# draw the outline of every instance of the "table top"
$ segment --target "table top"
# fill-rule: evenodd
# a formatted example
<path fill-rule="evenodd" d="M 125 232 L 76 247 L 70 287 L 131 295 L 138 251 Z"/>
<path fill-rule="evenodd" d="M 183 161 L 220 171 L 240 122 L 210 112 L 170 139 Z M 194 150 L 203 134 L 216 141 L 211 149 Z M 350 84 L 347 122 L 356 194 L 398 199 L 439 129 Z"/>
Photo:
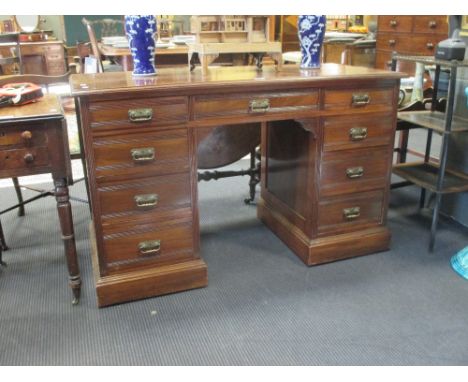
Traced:
<path fill-rule="evenodd" d="M 53 94 L 47 94 L 35 102 L 19 106 L 9 106 L 0 108 L 0 125 L 13 122 L 11 121 L 18 122 L 32 120 L 39 120 L 63 117 L 63 112 L 61 104 L 57 95 Z"/>
<path fill-rule="evenodd" d="M 114 47 L 111 45 L 107 45 L 102 43 L 98 43 L 99 48 L 102 54 L 108 56 L 130 56 L 131 54 L 129 48 L 122 48 Z M 156 56 L 161 55 L 183 55 L 181 54 L 187 55 L 188 51 L 188 47 L 185 45 L 180 45 L 182 46 L 177 46 L 164 48 L 160 48 L 156 47 L 155 52 Z"/>
<path fill-rule="evenodd" d="M 404 73 L 354 66 L 348 66 L 331 63 L 327 63 L 316 69 L 301 70 L 297 65 L 284 65 L 281 71 L 277 71 L 274 66 L 264 66 L 262 71 L 252 66 L 214 67 L 208 69 L 208 73 L 204 76 L 201 70 L 194 69 L 191 73 L 188 68 L 159 68 L 156 76 L 140 77 L 132 77 L 132 72 L 110 72 L 91 74 L 74 74 L 70 76 L 71 93 L 75 96 L 123 92 L 134 90 L 157 90 L 161 93 L 179 91 L 189 94 L 192 90 L 196 92 L 225 89 L 232 87 L 240 91 L 260 90 L 270 87 L 283 88 L 287 89 L 291 86 L 301 86 L 306 87 L 318 82 L 332 82 L 336 80 L 362 80 L 371 79 L 394 80 L 404 77 Z"/>

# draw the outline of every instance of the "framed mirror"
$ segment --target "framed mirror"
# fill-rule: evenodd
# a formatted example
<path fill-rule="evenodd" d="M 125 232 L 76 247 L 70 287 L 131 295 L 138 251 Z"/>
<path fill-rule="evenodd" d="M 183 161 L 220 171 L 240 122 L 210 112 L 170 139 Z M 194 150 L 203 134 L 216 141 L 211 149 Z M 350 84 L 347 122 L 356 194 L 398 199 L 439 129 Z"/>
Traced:
<path fill-rule="evenodd" d="M 15 15 L 14 18 L 17 25 L 21 32 L 31 33 L 32 32 L 38 29 L 40 19 L 38 15 Z"/>

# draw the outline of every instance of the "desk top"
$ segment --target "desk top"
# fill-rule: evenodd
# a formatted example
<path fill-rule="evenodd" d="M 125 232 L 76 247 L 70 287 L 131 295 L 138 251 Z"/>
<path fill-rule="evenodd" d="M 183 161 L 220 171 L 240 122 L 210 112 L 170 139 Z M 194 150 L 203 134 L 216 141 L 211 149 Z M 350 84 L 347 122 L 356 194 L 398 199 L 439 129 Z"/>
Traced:
<path fill-rule="evenodd" d="M 6 123 L 34 120 L 39 120 L 63 117 L 63 111 L 57 95 L 53 94 L 47 94 L 43 97 L 35 102 L 19 106 L 0 107 L 0 125 Z"/>
<path fill-rule="evenodd" d="M 132 77 L 132 72 L 110 72 L 91 74 L 75 74 L 70 76 L 71 93 L 75 96 L 124 92 L 136 90 L 143 91 L 157 90 L 162 93 L 168 92 L 173 93 L 178 91 L 188 94 L 198 92 L 204 92 L 226 90 L 233 87 L 240 91 L 262 90 L 274 87 L 275 89 L 295 87 L 306 87 L 321 83 L 331 83 L 337 80 L 352 80 L 356 81 L 370 79 L 395 80 L 407 76 L 403 73 L 355 66 L 350 66 L 328 63 L 317 69 L 300 70 L 297 65 L 285 65 L 281 71 L 277 71 L 273 66 L 266 66 L 260 71 L 251 66 L 219 67 L 209 68 L 207 75 L 203 75 L 201 71 L 196 69 L 191 72 L 186 68 L 159 68 L 156 76 L 146 77 Z"/>

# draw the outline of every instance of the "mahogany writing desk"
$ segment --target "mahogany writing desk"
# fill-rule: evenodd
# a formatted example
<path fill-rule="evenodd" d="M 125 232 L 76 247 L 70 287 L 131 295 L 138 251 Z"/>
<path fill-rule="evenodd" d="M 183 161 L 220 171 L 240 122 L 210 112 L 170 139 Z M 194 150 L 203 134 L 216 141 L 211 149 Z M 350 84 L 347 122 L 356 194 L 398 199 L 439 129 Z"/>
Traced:
<path fill-rule="evenodd" d="M 49 93 L 36 102 L 20 106 L 13 106 L 0 108 L 0 178 L 8 178 L 47 173 L 51 173 L 54 183 L 57 206 L 69 275 L 69 281 L 73 294 L 73 304 L 77 304 L 80 296 L 81 283 L 75 243 L 71 206 L 69 201 L 68 182 L 71 178 L 71 168 L 66 123 L 62 108 L 57 96 Z"/>
<path fill-rule="evenodd" d="M 258 217 L 274 232 L 308 265 L 312 265 L 388 249 L 390 236 L 386 221 L 400 73 L 334 64 L 324 64 L 321 69 L 301 71 L 294 65 L 277 72 L 273 67 L 259 71 L 251 67 L 212 68 L 205 77 L 198 69 L 191 73 L 185 68 L 161 69 L 156 77 L 132 78 L 131 73 L 118 72 L 71 76 L 72 94 L 77 98 L 87 160 L 93 219 L 92 229 L 93 257 L 99 307 L 125 301 L 206 286 L 207 278 L 206 264 L 199 256 L 200 243 L 197 198 L 197 167 L 196 146 L 198 129 L 211 126 L 258 122 L 261 126 L 261 196 L 258 206 Z"/>

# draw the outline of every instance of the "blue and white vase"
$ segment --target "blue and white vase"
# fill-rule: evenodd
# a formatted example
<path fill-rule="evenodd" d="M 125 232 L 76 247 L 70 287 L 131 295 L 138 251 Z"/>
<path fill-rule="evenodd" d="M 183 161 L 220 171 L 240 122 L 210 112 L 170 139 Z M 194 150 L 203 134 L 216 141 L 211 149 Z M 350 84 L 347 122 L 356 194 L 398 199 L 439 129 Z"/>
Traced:
<path fill-rule="evenodd" d="M 300 66 L 302 69 L 319 68 L 321 61 L 321 50 L 325 33 L 326 25 L 326 15 L 300 15 L 298 18 L 298 34 L 301 51 L 301 62 Z"/>
<path fill-rule="evenodd" d="M 151 15 L 127 15 L 125 18 L 125 30 L 129 41 L 129 45 L 133 59 L 133 63 L 134 67 L 133 72 L 133 76 L 151 76 L 156 75 L 155 58 L 155 52 L 156 42 L 154 37 L 157 30 L 157 25 L 155 16 Z"/>

